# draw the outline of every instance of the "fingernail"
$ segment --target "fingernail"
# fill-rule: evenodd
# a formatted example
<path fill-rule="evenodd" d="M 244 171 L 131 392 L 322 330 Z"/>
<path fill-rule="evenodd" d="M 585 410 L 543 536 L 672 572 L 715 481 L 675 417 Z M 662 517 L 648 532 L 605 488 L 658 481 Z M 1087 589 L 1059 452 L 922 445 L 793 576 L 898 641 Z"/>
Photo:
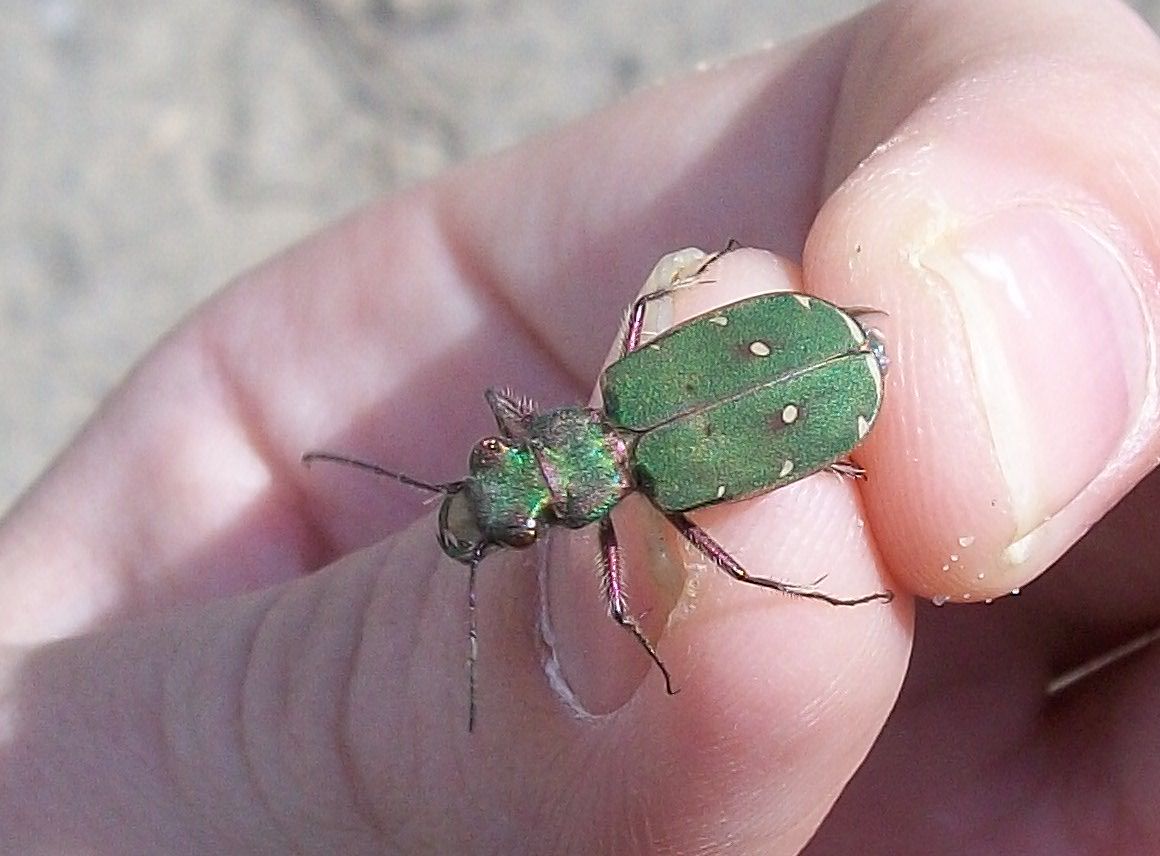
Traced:
<path fill-rule="evenodd" d="M 1010 492 L 1018 532 L 1008 549 L 1008 559 L 1018 563 L 1036 529 L 1066 506 L 1113 460 L 1136 420 L 1146 393 L 1150 353 L 1140 285 L 1113 244 L 1095 229 L 1058 211 L 1024 207 L 994 214 L 973 223 L 923 252 L 919 264 L 942 280 L 960 313 L 976 385 L 990 428 L 995 455 Z"/>

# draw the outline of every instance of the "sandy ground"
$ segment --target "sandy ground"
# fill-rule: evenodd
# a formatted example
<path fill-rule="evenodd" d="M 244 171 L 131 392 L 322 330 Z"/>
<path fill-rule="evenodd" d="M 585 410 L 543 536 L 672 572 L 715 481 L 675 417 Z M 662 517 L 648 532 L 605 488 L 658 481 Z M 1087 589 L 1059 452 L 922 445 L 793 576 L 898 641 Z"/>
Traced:
<path fill-rule="evenodd" d="M 190 308 L 234 275 L 376 195 L 415 183 L 463 159 L 492 151 L 609 103 L 635 88 L 710 60 L 791 38 L 869 5 L 858 0 L 640 0 L 581 3 L 473 0 L 0 0 L 0 381 L 0 511 L 30 484 L 139 355 Z M 1155 25 L 1160 19 L 1160 0 L 1139 0 L 1134 5 Z"/>

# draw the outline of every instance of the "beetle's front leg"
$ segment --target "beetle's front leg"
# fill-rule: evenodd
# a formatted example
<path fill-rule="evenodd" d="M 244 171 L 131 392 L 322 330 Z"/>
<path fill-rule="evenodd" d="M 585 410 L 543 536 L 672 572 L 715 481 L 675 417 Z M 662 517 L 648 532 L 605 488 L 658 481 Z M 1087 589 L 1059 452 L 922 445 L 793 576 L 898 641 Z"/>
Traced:
<path fill-rule="evenodd" d="M 673 687 L 670 673 L 659 657 L 654 645 L 647 639 L 636 620 L 629 612 L 624 588 L 623 571 L 618 540 L 610 517 L 605 517 L 599 524 L 599 537 L 601 550 L 602 578 L 603 590 L 611 616 L 619 625 L 630 632 L 647 653 L 664 677 L 666 692 L 670 695 L 674 695 L 678 692 Z"/>
<path fill-rule="evenodd" d="M 705 255 L 693 262 L 683 266 L 674 271 L 668 284 L 648 292 L 637 298 L 629 312 L 624 336 L 621 345 L 619 357 L 636 350 L 640 347 L 646 311 L 648 304 L 658 299 L 672 295 L 675 291 L 712 281 L 699 279 L 707 268 L 723 256 L 739 248 L 741 244 L 735 239 L 730 239 L 724 249 Z"/>
<path fill-rule="evenodd" d="M 518 440 L 526 439 L 528 424 L 535 412 L 535 404 L 525 398 L 516 399 L 508 390 L 499 391 L 490 387 L 485 393 L 485 398 L 498 426 L 501 436 L 507 439 Z"/>

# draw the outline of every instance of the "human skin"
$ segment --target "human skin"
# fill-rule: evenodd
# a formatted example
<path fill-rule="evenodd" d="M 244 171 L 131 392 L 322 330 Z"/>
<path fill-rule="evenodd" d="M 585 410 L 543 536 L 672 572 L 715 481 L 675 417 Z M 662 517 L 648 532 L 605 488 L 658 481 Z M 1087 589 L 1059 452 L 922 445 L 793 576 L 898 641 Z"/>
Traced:
<path fill-rule="evenodd" d="M 821 35 L 645 91 L 606 112 L 362 211 L 239 279 L 158 345 L 0 526 L 0 842 L 11 853 L 376 853 L 383 852 L 1136 853 L 1157 839 L 1159 657 L 1150 647 L 1050 696 L 1049 680 L 1157 625 L 1160 585 L 1150 524 L 1160 489 L 1150 472 L 1160 454 L 1155 211 L 1160 210 L 1160 55 L 1154 35 L 1124 7 L 1106 2 L 889 2 Z M 722 260 L 712 301 L 792 285 L 842 304 L 877 307 L 893 362 L 879 424 L 858 453 L 865 484 L 821 474 L 756 500 L 705 510 L 696 518 L 753 571 L 851 596 L 892 588 L 894 603 L 840 609 L 745 587 L 665 546 L 663 522 L 636 507 L 618 521 L 636 556 L 633 604 L 656 631 L 673 612 L 658 646 L 681 691 L 671 698 L 635 643 L 602 615 L 590 535 L 556 538 L 550 549 L 491 555 L 479 576 L 480 654 L 477 730 L 466 732 L 464 569 L 443 557 L 414 493 L 346 469 L 301 468 L 301 452 L 319 447 L 358 454 L 433 480 L 461 477 L 471 443 L 490 430 L 482 390 L 504 384 L 555 405 L 588 396 L 623 309 L 658 255 L 688 245 L 721 246 L 729 236 L 801 262 L 801 268 L 750 250 Z M 545 675 L 540 601 L 551 611 L 552 648 L 573 697 Z M 687 314 L 708 296 L 682 295 L 674 311 Z M 956 601 L 937 610 L 910 597 Z"/>

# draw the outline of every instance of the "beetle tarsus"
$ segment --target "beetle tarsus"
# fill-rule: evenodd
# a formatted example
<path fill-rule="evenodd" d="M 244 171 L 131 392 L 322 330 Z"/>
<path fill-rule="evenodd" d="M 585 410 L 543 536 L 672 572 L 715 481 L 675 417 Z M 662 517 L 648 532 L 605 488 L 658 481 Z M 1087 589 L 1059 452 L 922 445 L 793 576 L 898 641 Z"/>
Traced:
<path fill-rule="evenodd" d="M 851 478 L 855 480 L 866 480 L 866 470 L 850 460 L 839 460 L 829 465 L 828 469 L 832 472 L 841 477 Z"/>
<path fill-rule="evenodd" d="M 645 312 L 648 304 L 654 301 L 671 295 L 677 291 L 694 285 L 711 283 L 715 281 L 702 279 L 701 275 L 714 263 L 722 257 L 743 246 L 734 238 L 730 238 L 724 249 L 706 255 L 694 270 L 675 278 L 671 284 L 639 296 L 630 309 L 620 351 L 621 357 L 639 348 L 642 335 Z"/>
<path fill-rule="evenodd" d="M 845 312 L 852 317 L 857 318 L 869 315 L 880 315 L 886 317 L 890 317 L 887 311 L 873 307 L 860 305 L 842 307 Z"/>

